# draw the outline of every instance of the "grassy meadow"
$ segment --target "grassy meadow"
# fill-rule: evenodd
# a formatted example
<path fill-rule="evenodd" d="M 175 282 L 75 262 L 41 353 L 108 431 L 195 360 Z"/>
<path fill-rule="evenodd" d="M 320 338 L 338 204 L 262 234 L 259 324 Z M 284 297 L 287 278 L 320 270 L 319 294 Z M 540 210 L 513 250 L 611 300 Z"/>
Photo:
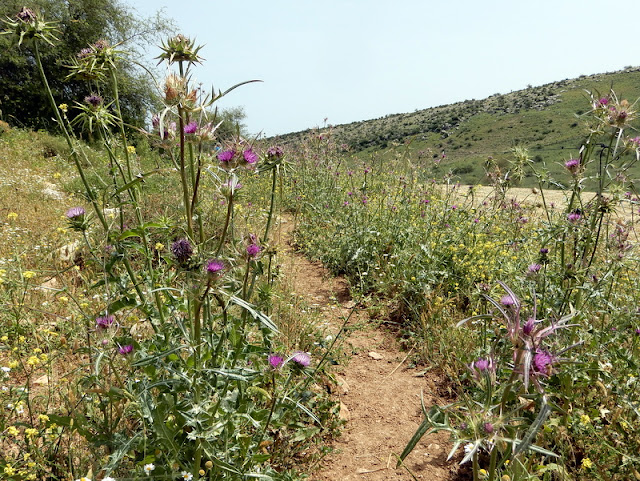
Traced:
<path fill-rule="evenodd" d="M 216 101 L 238 86 L 200 98 L 189 79 L 201 60 L 193 40 L 178 34 L 160 45 L 160 57 L 172 72 L 161 82 L 161 107 L 148 131 L 132 133 L 120 114 L 117 72 L 124 53 L 102 40 L 79 52 L 70 73 L 89 79 L 97 92 L 83 99 L 57 99 L 48 88 L 38 49 L 56 40 L 53 27 L 27 8 L 6 22 L 17 43 L 32 47 L 34 69 L 41 75 L 60 134 L 53 135 L 0 125 L 0 404 L 0 478 L 11 480 L 259 479 L 302 480 L 339 431 L 338 404 L 325 390 L 337 352 L 319 328 L 317 315 L 303 307 L 281 279 L 274 233 L 282 214 L 296 218 L 296 248 L 348 279 L 353 295 L 374 320 L 393 326 L 412 352 L 413 367 L 439 371 L 449 381 L 453 402 L 445 406 L 422 406 L 424 421 L 398 458 L 399 465 L 428 431 L 449 431 L 453 450 L 477 480 L 640 480 L 638 366 L 640 324 L 636 219 L 640 200 L 635 185 L 640 142 L 634 133 L 634 105 L 608 90 L 555 102 L 550 86 L 531 90 L 530 97 L 512 97 L 513 105 L 564 105 L 564 114 L 549 108 L 512 117 L 506 100 L 490 99 L 502 111 L 500 123 L 470 104 L 466 123 L 450 127 L 478 144 L 465 147 L 414 142 L 350 149 L 336 129 L 320 129 L 284 146 L 272 139 L 218 138 L 216 122 L 207 117 Z M 501 150 L 517 126 L 519 141 L 542 142 L 542 148 L 515 146 L 481 164 L 489 189 L 462 184 L 448 164 L 450 152 Z M 580 110 L 580 144 L 548 127 L 570 122 Z M 512 187 L 529 183 L 534 201 L 513 196 Z M 72 124 L 70 108 L 79 111 Z"/>

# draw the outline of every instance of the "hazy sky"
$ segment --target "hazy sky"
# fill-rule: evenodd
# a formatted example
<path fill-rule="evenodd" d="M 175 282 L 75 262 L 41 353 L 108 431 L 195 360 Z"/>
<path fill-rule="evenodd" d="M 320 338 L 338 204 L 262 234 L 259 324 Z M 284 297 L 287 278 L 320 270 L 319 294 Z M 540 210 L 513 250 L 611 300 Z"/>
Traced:
<path fill-rule="evenodd" d="M 179 26 L 179 31 L 205 45 L 200 54 L 207 60 L 194 71 L 194 77 L 206 87 L 214 86 L 223 90 L 244 80 L 261 79 L 263 83 L 242 86 L 220 102 L 221 107 L 244 106 L 250 132 L 274 135 L 323 125 L 325 117 L 333 125 L 416 110 L 473 98 L 477 99 L 580 75 L 606 72 L 640 64 L 640 49 L 635 26 L 640 18 L 640 0 L 620 0 L 616 2 L 589 0 L 484 0 L 344 0 L 189 0 L 120 0 L 136 9 L 140 15 L 148 16 L 160 9 Z M 149 55 L 158 55 L 160 50 L 152 48 Z"/>

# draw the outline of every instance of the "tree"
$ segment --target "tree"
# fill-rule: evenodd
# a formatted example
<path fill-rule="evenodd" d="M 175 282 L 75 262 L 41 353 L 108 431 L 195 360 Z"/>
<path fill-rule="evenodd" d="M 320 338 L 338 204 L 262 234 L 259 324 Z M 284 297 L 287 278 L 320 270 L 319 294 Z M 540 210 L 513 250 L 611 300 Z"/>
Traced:
<path fill-rule="evenodd" d="M 172 24 L 159 13 L 153 18 L 141 19 L 129 8 L 115 0 L 32 0 L 33 8 L 44 20 L 57 22 L 59 33 L 56 45 L 41 52 L 45 71 L 56 101 L 70 105 L 93 93 L 96 89 L 82 80 L 68 79 L 68 66 L 79 51 L 102 38 L 113 45 L 123 42 L 122 48 L 130 50 L 134 55 L 146 44 L 153 42 L 169 31 Z M 22 51 L 11 47 L 9 38 L 1 36 L 0 43 L 0 111 L 3 119 L 11 124 L 51 130 L 55 129 L 53 114 L 34 64 L 34 57 L 27 46 L 21 47 Z M 120 76 L 118 80 L 123 117 L 126 123 L 136 126 L 143 126 L 154 101 L 153 87 L 149 77 L 132 63 L 118 69 Z M 4 0 L 0 6 L 0 17 L 13 19 L 24 3 L 20 0 Z M 68 114 L 73 117 L 75 112 L 71 109 Z"/>

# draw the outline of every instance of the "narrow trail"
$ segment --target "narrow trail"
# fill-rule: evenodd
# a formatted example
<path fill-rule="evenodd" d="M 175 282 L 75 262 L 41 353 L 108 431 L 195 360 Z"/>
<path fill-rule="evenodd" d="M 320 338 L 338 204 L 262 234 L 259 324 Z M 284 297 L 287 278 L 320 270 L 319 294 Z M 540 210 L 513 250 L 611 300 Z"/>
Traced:
<path fill-rule="evenodd" d="M 348 360 L 335 368 L 338 385 L 336 395 L 340 402 L 340 417 L 346 421 L 340 437 L 333 442 L 333 452 L 322 460 L 318 469 L 309 477 L 313 481 L 375 481 L 420 479 L 438 481 L 454 481 L 458 469 L 457 462 L 446 460 L 451 445 L 447 433 L 432 434 L 424 437 L 405 461 L 406 468 L 395 469 L 397 458 L 422 421 L 419 397 L 424 396 L 425 406 L 444 402 L 437 397 L 438 379 L 408 366 L 407 352 L 402 351 L 394 335 L 369 320 L 366 311 L 356 309 L 348 323 L 342 346 Z M 312 262 L 293 250 L 289 243 L 294 226 L 292 217 L 285 217 L 280 225 L 282 270 L 295 292 L 305 297 L 308 303 L 318 305 L 334 336 L 355 305 L 350 298 L 347 282 L 341 278 L 333 278 L 321 264 Z"/>

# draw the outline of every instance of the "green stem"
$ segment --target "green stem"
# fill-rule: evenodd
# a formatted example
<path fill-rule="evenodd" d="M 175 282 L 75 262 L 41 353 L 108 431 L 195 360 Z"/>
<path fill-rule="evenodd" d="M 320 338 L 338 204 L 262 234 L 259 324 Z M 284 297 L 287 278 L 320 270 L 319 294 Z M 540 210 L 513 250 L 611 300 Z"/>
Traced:
<path fill-rule="evenodd" d="M 270 207 L 269 211 L 268 218 L 263 239 L 264 242 L 267 242 L 273 215 L 275 200 L 275 196 L 277 175 L 278 167 L 274 165 L 272 176 L 272 182 L 270 200 Z"/>
<path fill-rule="evenodd" d="M 191 207 L 187 178 L 185 159 L 184 113 L 180 107 L 178 109 L 179 130 L 180 140 L 180 148 L 179 157 L 181 181 L 183 192 L 183 198 L 185 213 L 187 224 L 187 231 L 189 239 L 193 239 L 193 225 Z"/>
<path fill-rule="evenodd" d="M 225 222 L 218 247 L 216 251 L 216 257 L 218 257 L 222 251 L 224 244 L 229 224 L 233 209 L 233 200 L 234 196 L 233 191 L 229 196 L 228 203 L 228 207 Z"/>
<path fill-rule="evenodd" d="M 95 194 L 91 188 L 85 175 L 76 150 L 74 146 L 71 138 L 64 124 L 58 108 L 54 99 L 42 65 L 41 58 L 39 50 L 38 41 L 34 41 L 36 63 L 48 97 L 52 108 L 56 117 L 57 122 L 70 149 L 72 157 L 94 210 L 102 225 L 105 231 L 108 232 L 108 224 L 100 207 L 97 202 Z"/>

